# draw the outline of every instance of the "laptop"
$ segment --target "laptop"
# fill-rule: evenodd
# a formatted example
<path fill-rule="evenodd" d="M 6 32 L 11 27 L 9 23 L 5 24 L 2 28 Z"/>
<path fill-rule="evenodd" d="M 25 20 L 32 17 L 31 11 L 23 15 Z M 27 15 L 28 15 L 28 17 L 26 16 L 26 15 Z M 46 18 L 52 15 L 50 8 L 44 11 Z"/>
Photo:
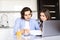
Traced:
<path fill-rule="evenodd" d="M 60 35 L 60 20 L 47 20 L 49 21 L 44 21 L 43 23 L 43 27 L 42 30 L 43 28 L 42 37 L 53 36 Z"/>

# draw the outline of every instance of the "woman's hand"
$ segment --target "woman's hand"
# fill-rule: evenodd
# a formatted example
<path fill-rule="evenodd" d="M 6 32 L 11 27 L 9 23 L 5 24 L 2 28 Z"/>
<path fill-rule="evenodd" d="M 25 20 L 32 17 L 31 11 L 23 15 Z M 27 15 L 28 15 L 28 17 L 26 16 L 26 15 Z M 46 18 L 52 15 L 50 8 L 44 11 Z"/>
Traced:
<path fill-rule="evenodd" d="M 22 33 L 20 34 L 24 34 L 24 29 L 19 31 Z"/>
<path fill-rule="evenodd" d="M 24 34 L 29 34 L 30 30 L 28 29 L 24 29 Z"/>
<path fill-rule="evenodd" d="M 18 36 L 24 35 L 22 34 L 28 35 L 30 31 L 29 29 L 24 29 L 19 31 L 17 31 L 16 34 Z"/>

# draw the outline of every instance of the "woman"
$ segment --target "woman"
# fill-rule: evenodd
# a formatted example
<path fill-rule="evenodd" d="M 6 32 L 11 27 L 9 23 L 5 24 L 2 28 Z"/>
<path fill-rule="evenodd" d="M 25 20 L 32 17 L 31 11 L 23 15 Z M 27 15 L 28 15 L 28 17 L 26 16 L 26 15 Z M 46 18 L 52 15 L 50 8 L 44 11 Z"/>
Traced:
<path fill-rule="evenodd" d="M 21 12 L 21 18 L 18 18 L 15 23 L 14 30 L 14 34 L 16 35 L 18 31 L 22 33 L 20 34 L 27 34 L 31 31 L 29 30 L 39 30 L 40 29 L 38 23 L 35 19 L 31 19 L 32 15 L 32 10 L 28 7 L 24 7 Z"/>
<path fill-rule="evenodd" d="M 51 19 L 50 14 L 48 9 L 44 8 L 42 9 L 41 9 L 39 13 L 40 15 L 40 23 L 41 21 L 40 26 L 42 32 L 42 29 L 43 25 L 42 25 L 44 20 L 45 21 L 46 21 Z"/>

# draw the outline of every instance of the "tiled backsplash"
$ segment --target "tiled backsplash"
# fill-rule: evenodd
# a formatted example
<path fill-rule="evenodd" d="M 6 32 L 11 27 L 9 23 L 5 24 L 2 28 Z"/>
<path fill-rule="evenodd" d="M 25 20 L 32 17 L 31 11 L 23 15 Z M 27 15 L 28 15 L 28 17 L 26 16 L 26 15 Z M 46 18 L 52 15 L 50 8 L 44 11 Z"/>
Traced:
<path fill-rule="evenodd" d="M 21 17 L 20 12 L 3 12 L 1 13 L 0 11 L 0 26 L 3 24 L 9 26 L 9 27 L 13 27 L 16 19 Z M 37 13 L 38 12 L 34 11 L 32 13 L 32 18 L 37 19 Z M 4 19 L 3 20 L 3 18 L 4 18 Z M 6 19 L 6 20 L 5 21 L 5 19 Z"/>

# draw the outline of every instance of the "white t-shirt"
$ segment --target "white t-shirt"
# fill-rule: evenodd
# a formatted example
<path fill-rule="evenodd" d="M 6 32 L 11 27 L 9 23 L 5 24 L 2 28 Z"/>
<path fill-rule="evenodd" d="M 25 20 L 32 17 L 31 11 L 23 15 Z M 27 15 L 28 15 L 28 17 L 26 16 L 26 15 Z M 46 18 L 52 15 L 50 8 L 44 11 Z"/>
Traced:
<path fill-rule="evenodd" d="M 25 25 L 24 29 L 30 29 L 29 21 L 25 21 Z"/>

